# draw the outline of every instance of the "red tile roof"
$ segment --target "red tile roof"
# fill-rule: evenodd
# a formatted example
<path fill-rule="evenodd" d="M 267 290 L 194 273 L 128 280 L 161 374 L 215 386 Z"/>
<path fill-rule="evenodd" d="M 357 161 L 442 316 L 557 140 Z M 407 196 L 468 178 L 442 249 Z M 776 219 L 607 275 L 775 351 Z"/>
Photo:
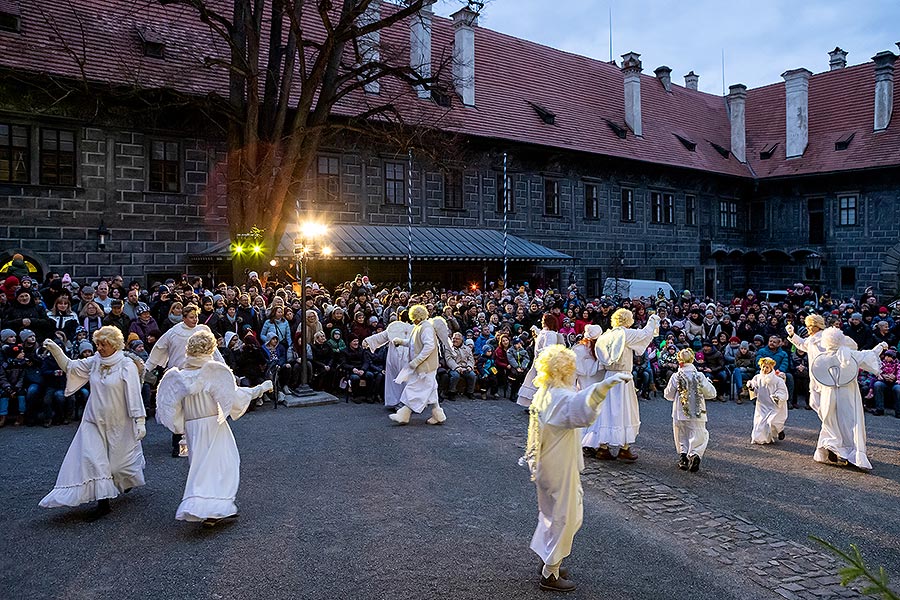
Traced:
<path fill-rule="evenodd" d="M 653 75 L 641 76 L 642 139 L 629 132 L 622 141 L 607 124 L 607 120 L 624 127 L 623 75 L 617 66 L 476 27 L 476 107 L 464 107 L 457 98 L 449 111 L 418 99 L 406 84 L 384 80 L 379 98 L 354 93 L 337 107 L 339 113 L 352 114 L 361 108 L 393 99 L 409 122 L 439 123 L 440 127 L 460 133 L 744 177 L 754 176 L 749 167 L 732 158 L 723 158 L 711 144 L 730 148 L 730 126 L 724 98 L 674 85 L 669 93 Z M 77 77 L 129 86 L 172 88 L 188 94 L 227 93 L 227 79 L 223 67 L 204 65 L 205 57 L 227 57 L 226 45 L 197 19 L 192 10 L 147 0 L 21 0 L 22 33 L 0 32 L 0 67 L 51 75 Z M 874 85 L 872 63 L 810 77 L 810 144 L 803 158 L 784 160 L 784 83 L 747 91 L 747 156 L 758 178 L 900 164 L 900 93 L 895 94 L 895 115 L 887 131 L 873 135 Z M 383 53 L 407 61 L 408 31 L 405 22 L 382 34 Z M 453 36 L 453 21 L 435 16 L 433 23 L 433 60 L 448 55 Z M 143 57 L 137 28 L 148 27 L 166 43 L 166 60 Z M 544 124 L 529 103 L 538 104 L 556 115 L 555 125 Z M 847 151 L 834 152 L 834 141 L 849 132 L 857 132 Z M 759 160 L 759 150 L 773 141 L 780 144 L 770 160 Z M 694 151 L 687 150 L 675 134 L 697 143 Z"/>

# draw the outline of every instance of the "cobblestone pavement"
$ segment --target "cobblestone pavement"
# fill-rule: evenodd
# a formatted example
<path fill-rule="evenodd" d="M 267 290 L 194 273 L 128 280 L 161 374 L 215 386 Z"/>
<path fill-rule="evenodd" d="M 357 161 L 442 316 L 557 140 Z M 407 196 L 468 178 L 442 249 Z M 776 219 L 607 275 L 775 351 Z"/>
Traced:
<path fill-rule="evenodd" d="M 419 416 L 407 427 L 391 426 L 382 407 L 347 404 L 300 409 L 258 410 L 232 426 L 243 458 L 238 521 L 213 531 L 173 520 L 186 476 L 187 460 L 168 458 L 169 435 L 151 422 L 145 444 L 147 486 L 113 501 L 113 513 L 97 523 L 86 523 L 87 508 L 45 511 L 35 505 L 52 484 L 75 427 L 0 429 L 0 539 L 0 597 L 18 600 L 57 598 L 291 599 L 546 599 L 537 587 L 537 558 L 526 548 L 535 524 L 535 489 L 516 460 L 521 455 L 527 416 L 509 401 L 445 403 L 449 419 L 443 427 L 428 427 Z M 806 540 L 811 533 L 842 545 L 858 542 L 871 565 L 884 565 L 898 580 L 900 525 L 895 518 L 900 493 L 897 437 L 900 421 L 884 417 L 870 422 L 869 435 L 875 474 L 863 475 L 812 463 L 815 415 L 794 410 L 788 422 L 788 440 L 775 447 L 757 448 L 748 444 L 752 406 L 718 405 L 711 408 L 711 443 L 700 474 L 685 474 L 674 467 L 669 404 L 658 400 L 643 404 L 637 464 L 588 462 L 585 474 L 585 519 L 568 564 L 580 586 L 573 598 L 729 600 L 854 597 L 855 591 L 837 586 L 837 564 Z"/>

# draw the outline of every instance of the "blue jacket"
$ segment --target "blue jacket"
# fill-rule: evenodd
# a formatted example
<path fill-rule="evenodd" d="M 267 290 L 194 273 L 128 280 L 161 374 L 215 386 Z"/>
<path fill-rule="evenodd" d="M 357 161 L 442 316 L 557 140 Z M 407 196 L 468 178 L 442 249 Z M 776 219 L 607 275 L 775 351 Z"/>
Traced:
<path fill-rule="evenodd" d="M 767 344 L 756 352 L 756 359 L 758 364 L 759 359 L 766 357 L 772 358 L 775 362 L 775 369 L 788 374 L 790 367 L 789 355 L 781 347 L 774 353 Z"/>

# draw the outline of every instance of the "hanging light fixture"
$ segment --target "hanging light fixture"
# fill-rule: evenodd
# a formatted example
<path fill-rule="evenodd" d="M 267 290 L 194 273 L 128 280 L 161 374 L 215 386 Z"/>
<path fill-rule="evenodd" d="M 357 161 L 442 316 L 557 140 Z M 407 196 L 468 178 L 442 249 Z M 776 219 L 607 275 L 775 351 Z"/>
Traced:
<path fill-rule="evenodd" d="M 97 230 L 97 236 L 98 240 L 97 244 L 98 250 L 105 250 L 107 245 L 108 237 L 109 239 L 110 231 L 106 227 L 103 220 L 101 218 L 101 222 Z"/>

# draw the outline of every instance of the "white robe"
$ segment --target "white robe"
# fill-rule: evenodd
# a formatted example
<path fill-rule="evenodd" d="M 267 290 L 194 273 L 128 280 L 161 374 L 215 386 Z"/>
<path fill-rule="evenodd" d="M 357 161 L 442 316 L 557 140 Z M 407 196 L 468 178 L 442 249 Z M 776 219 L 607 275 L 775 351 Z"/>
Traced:
<path fill-rule="evenodd" d="M 863 404 L 857 380 L 854 378 L 848 385 L 840 386 L 821 384 L 820 414 L 822 424 L 813 459 L 819 462 L 828 462 L 828 450 L 832 451 L 841 458 L 862 469 L 869 470 L 873 468 L 867 457 L 865 419 Z M 845 349 L 858 363 L 859 368 L 878 375 L 881 368 L 881 362 L 877 353 L 872 350 L 862 351 Z"/>
<path fill-rule="evenodd" d="M 174 326 L 162 335 L 154 345 L 146 362 L 146 370 L 153 370 L 156 366 L 182 368 L 186 362 L 186 356 L 187 342 L 191 335 L 199 331 L 206 331 L 212 333 L 208 326 L 199 324 L 192 328 L 187 327 L 183 322 Z M 224 364 L 224 359 L 217 348 L 213 356 L 216 361 Z"/>
<path fill-rule="evenodd" d="M 641 427 L 638 399 L 633 380 L 617 384 L 609 393 L 599 416 L 590 427 L 585 429 L 582 441 L 584 447 L 597 448 L 601 446 L 609 446 L 615 448 L 628 446 L 634 443 Z M 654 336 L 660 318 L 653 314 L 642 329 L 633 329 L 618 327 L 603 333 L 597 341 L 595 352 L 600 363 L 598 368 L 604 370 L 604 378 L 608 378 L 619 372 L 632 374 L 634 354 L 644 352 Z M 609 347 L 614 347 L 615 354 L 608 354 Z"/>
<path fill-rule="evenodd" d="M 176 520 L 198 521 L 228 517 L 238 513 L 235 499 L 239 484 L 240 458 L 233 434 L 227 422 L 229 415 L 234 421 L 244 414 L 252 399 L 262 393 L 262 386 L 248 388 L 236 386 L 234 375 L 226 365 L 210 360 L 204 363 L 189 359 L 185 369 L 174 368 L 169 370 L 161 380 L 158 391 L 158 413 L 160 422 L 176 434 L 185 434 L 189 450 L 190 467 L 182 500 L 176 512 Z"/>
<path fill-rule="evenodd" d="M 696 455 L 702 458 L 709 441 L 709 435 L 705 425 L 707 421 L 707 415 L 705 401 L 716 397 L 717 393 L 713 383 L 704 375 L 698 372 L 693 364 L 687 364 L 679 369 L 670 379 L 664 391 L 664 397 L 668 400 L 673 402 L 672 416 L 673 420 L 673 431 L 676 450 L 681 454 Z M 688 414 L 685 414 L 685 408 L 682 404 L 678 389 L 679 376 L 691 378 L 695 382 L 698 396 L 695 400 L 698 406 L 688 406 Z"/>
<path fill-rule="evenodd" d="M 394 346 L 391 342 L 395 337 L 408 338 L 412 331 L 414 325 L 395 320 L 386 329 L 381 332 L 365 338 L 364 344 L 373 351 L 378 349 L 385 344 L 389 344 L 387 352 L 385 367 L 385 376 L 384 403 L 386 407 L 394 407 L 399 405 L 402 394 L 406 383 L 396 383 L 394 380 L 400 372 L 409 362 L 409 349 L 405 346 Z"/>
<path fill-rule="evenodd" d="M 428 361 L 421 359 L 438 352 L 437 345 L 438 341 L 433 327 L 430 323 L 426 324 L 419 325 L 422 345 L 422 350 L 418 357 L 410 357 L 407 363 L 395 379 L 395 383 L 406 383 L 399 402 L 416 413 L 420 413 L 429 405 L 438 404 L 438 389 L 436 377 L 437 371 L 425 368 Z M 417 358 L 421 361 L 418 367 L 414 369 L 409 362 Z M 409 345 L 412 338 L 408 338 L 404 344 Z"/>
<path fill-rule="evenodd" d="M 533 402 L 542 406 L 539 413 L 540 431 L 540 453 L 535 472 L 539 510 L 538 523 L 532 538 L 530 548 L 548 565 L 558 564 L 570 554 L 575 533 L 581 528 L 583 514 L 583 492 L 580 479 L 580 473 L 584 467 L 581 445 L 581 428 L 589 425 L 596 419 L 603 402 L 594 409 L 588 400 L 597 387 L 591 386 L 579 392 L 561 388 L 539 389 Z"/>
<path fill-rule="evenodd" d="M 134 419 L 145 416 L 138 369 L 133 360 L 120 351 L 104 359 L 98 353 L 89 358 L 69 361 L 67 368 L 67 383 L 65 393 L 68 397 L 90 381 L 90 393 L 80 425 L 62 463 L 54 489 L 39 502 L 42 507 L 76 506 L 96 500 L 114 498 L 124 490 L 145 484 L 143 469 L 145 465 L 141 444 L 137 439 Z"/>
<path fill-rule="evenodd" d="M 537 375 L 536 366 L 536 360 L 543 350 L 549 346 L 558 344 L 565 345 L 564 337 L 557 332 L 543 328 L 539 333 L 535 341 L 534 350 L 534 359 L 519 390 L 517 398 L 517 404 L 526 408 L 530 406 L 533 397 L 537 390 L 533 383 L 534 379 Z"/>
<path fill-rule="evenodd" d="M 819 331 L 805 339 L 795 333 L 790 339 L 790 342 L 808 355 L 808 365 L 812 365 L 816 358 L 825 351 L 824 347 L 821 340 L 823 331 Z M 822 419 L 819 408 L 821 403 L 821 385 L 810 374 L 809 389 L 809 405 Z M 855 342 L 849 336 L 844 336 L 845 347 L 855 350 L 856 346 Z"/>
<path fill-rule="evenodd" d="M 779 433 L 783 431 L 788 415 L 788 392 L 784 380 L 774 372 L 767 374 L 759 373 L 750 380 L 749 385 L 751 398 L 756 398 L 753 428 L 751 435 L 751 444 L 767 444 L 772 443 L 776 440 Z"/>

